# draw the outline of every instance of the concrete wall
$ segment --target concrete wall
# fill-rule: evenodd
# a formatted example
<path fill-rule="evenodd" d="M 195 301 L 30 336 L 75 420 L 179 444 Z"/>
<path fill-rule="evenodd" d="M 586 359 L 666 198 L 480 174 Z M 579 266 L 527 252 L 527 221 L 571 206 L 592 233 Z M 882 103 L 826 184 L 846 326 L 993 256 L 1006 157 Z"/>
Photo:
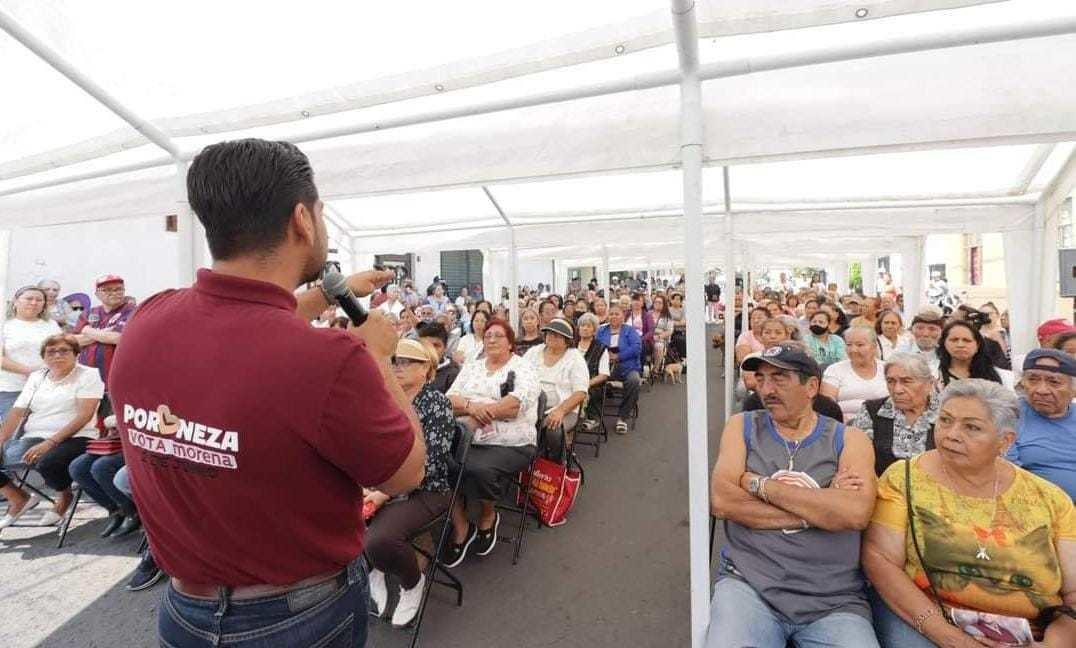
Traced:
<path fill-rule="evenodd" d="M 96 222 L 12 230 L 11 234 L 5 297 L 9 298 L 18 287 L 47 278 L 60 281 L 63 295 L 78 291 L 93 294 L 95 277 L 105 274 L 119 274 L 125 278 L 128 293 L 141 300 L 163 289 L 177 287 L 179 276 L 177 234 L 166 232 L 164 217 L 156 217 Z"/>

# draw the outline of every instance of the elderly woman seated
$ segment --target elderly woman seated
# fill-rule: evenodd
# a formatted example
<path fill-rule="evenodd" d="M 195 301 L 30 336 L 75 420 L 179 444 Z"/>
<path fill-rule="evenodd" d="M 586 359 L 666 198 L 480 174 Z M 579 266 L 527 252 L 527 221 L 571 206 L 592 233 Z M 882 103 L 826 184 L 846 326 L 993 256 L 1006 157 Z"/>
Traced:
<path fill-rule="evenodd" d="M 596 334 L 600 326 L 597 316 L 591 313 L 586 313 L 579 317 L 578 326 L 578 333 L 579 339 L 577 345 L 578 352 L 582 353 L 588 369 L 589 379 L 588 387 L 589 396 L 586 407 L 584 425 L 586 429 L 594 429 L 598 426 L 601 415 L 603 384 L 610 378 L 610 362 L 609 353 L 606 346 L 596 339 Z"/>
<path fill-rule="evenodd" d="M 1059 606 L 1076 604 L 1076 511 L 1070 498 L 1058 487 L 1001 458 L 1014 440 L 1019 407 L 1015 394 L 999 384 L 971 377 L 950 384 L 943 393 L 935 428 L 936 449 L 889 466 L 879 481 L 876 508 L 863 542 L 862 565 L 873 586 L 875 626 L 882 646 L 913 648 L 936 646 L 1029 645 L 1033 634 L 1036 645 L 1076 647 L 1076 621 Z"/>
<path fill-rule="evenodd" d="M 480 556 L 489 555 L 496 543 L 500 517 L 494 506 L 503 495 L 504 484 L 529 465 L 536 452 L 539 386 L 533 365 L 513 353 L 515 334 L 506 322 L 494 319 L 485 329 L 483 339 L 484 355 L 466 363 L 447 394 L 452 404 L 454 414 L 476 432 L 464 472 L 463 493 L 452 513 L 453 541 L 446 551 L 445 565 L 452 568 L 460 564 L 473 544 L 475 553 Z M 476 526 L 467 519 L 467 501 L 477 501 L 482 509 Z"/>
<path fill-rule="evenodd" d="M 536 373 L 540 389 L 546 396 L 546 411 L 541 414 L 546 430 L 553 431 L 563 428 L 566 438 L 562 440 L 570 447 L 572 440 L 572 433 L 579 419 L 578 413 L 588 394 L 590 377 L 586 361 L 581 353 L 573 347 L 574 331 L 567 319 L 557 318 L 542 328 L 545 342 L 529 350 L 523 358 L 532 364 Z"/>
<path fill-rule="evenodd" d="M 922 356 L 906 353 L 894 353 L 884 365 L 884 374 L 889 396 L 866 400 L 852 420 L 851 425 L 863 430 L 873 441 L 875 452 L 875 473 L 880 476 L 896 459 L 906 459 L 934 448 L 933 429 L 938 410 L 938 400 L 935 394 L 933 372 Z"/>
<path fill-rule="evenodd" d="M 878 357 L 879 351 L 875 332 L 872 328 L 864 326 L 853 326 L 846 331 L 844 337 L 846 345 L 847 359 L 831 365 L 824 371 L 820 393 L 835 400 L 839 403 L 847 421 L 856 414 L 865 400 L 883 397 L 887 395 L 883 366 Z"/>
<path fill-rule="evenodd" d="M 448 509 L 451 488 L 448 459 L 456 429 L 456 422 L 448 398 L 434 388 L 433 383 L 440 357 L 439 352 L 427 343 L 406 339 L 398 341 L 393 363 L 396 378 L 401 388 L 410 399 L 422 426 L 427 452 L 424 481 L 407 495 L 394 498 L 375 490 L 365 491 L 365 500 L 379 509 L 368 527 L 365 552 L 372 566 L 369 576 L 372 613 L 381 616 L 385 615 L 388 598 L 386 573 L 399 579 L 401 588 L 399 599 L 392 617 L 392 626 L 403 627 L 410 623 L 418 612 L 425 580 L 410 542 L 412 536 Z"/>
<path fill-rule="evenodd" d="M 97 436 L 95 414 L 105 389 L 97 370 L 77 364 L 78 342 L 73 335 L 61 334 L 47 337 L 40 348 L 46 367 L 31 374 L 17 400 L 0 427 L 0 443 L 3 447 L 2 463 L 6 465 L 23 463 L 33 465 L 48 487 L 59 493 L 53 508 L 45 513 L 38 523 L 44 526 L 54 525 L 60 521 L 71 501 L 69 466 L 73 460 L 84 453 L 89 440 Z M 0 469 L 0 490 L 8 500 L 8 512 L 0 521 L 0 529 L 15 523 L 20 517 L 39 503 L 38 495 L 30 495 L 13 484 L 7 474 Z M 13 436 L 22 425 L 23 437 L 13 440 Z"/>

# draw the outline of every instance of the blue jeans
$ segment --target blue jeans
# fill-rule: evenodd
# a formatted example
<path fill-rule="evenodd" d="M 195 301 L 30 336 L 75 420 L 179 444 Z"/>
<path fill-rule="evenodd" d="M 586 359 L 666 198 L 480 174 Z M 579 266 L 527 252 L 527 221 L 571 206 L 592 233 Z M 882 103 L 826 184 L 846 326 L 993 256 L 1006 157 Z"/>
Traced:
<path fill-rule="evenodd" d="M 856 614 L 845 612 L 834 613 L 807 624 L 793 624 L 782 621 L 748 583 L 732 577 L 723 577 L 715 584 L 706 648 L 784 648 L 790 639 L 800 648 L 878 648 L 878 642 L 870 620 Z"/>
<path fill-rule="evenodd" d="M 121 452 L 109 455 L 98 455 L 84 454 L 73 461 L 69 467 L 69 475 L 79 483 L 85 493 L 101 506 L 110 512 L 119 512 L 126 516 L 135 513 L 135 506 L 131 499 L 114 485 L 115 474 L 124 466 L 124 457 Z"/>
<path fill-rule="evenodd" d="M 14 404 L 21 392 L 0 392 L 0 422 L 4 419 L 13 407 Z"/>
<path fill-rule="evenodd" d="M 133 491 L 130 483 L 129 472 L 125 465 L 118 470 L 114 477 L 113 481 L 114 487 L 129 498 L 133 498 Z"/>
<path fill-rule="evenodd" d="M 868 592 L 871 605 L 875 628 L 882 648 L 933 648 L 935 644 L 917 631 L 890 609 L 873 588 L 869 588 Z"/>
<path fill-rule="evenodd" d="M 240 601 L 213 601 L 191 598 L 177 592 L 171 585 L 167 588 L 158 611 L 158 634 L 163 648 L 205 648 L 209 647 L 264 648 L 362 648 L 366 642 L 369 592 L 366 569 L 361 556 L 348 566 L 344 585 L 332 581 L 289 592 L 281 595 Z"/>

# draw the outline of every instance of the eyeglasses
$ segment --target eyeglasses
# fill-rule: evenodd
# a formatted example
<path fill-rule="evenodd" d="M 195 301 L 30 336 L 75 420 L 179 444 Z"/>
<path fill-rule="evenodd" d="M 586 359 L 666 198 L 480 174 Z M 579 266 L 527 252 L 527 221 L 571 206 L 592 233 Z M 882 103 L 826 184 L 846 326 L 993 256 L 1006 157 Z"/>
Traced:
<path fill-rule="evenodd" d="M 84 310 L 82 306 L 72 306 L 71 308 L 73 311 L 80 312 Z"/>
<path fill-rule="evenodd" d="M 97 289 L 99 292 L 107 294 L 121 294 L 125 292 L 125 287 L 121 286 L 108 288 L 102 287 Z"/>
<path fill-rule="evenodd" d="M 391 360 L 394 367 L 404 369 L 414 364 L 426 364 L 424 361 L 393 356 Z"/>
<path fill-rule="evenodd" d="M 484 340 L 489 341 L 500 339 L 507 339 L 507 336 L 502 333 L 493 332 L 483 335 Z"/>
<path fill-rule="evenodd" d="M 70 354 L 74 353 L 70 348 L 64 347 L 62 348 L 54 348 L 46 349 L 44 353 L 45 357 L 61 357 Z"/>

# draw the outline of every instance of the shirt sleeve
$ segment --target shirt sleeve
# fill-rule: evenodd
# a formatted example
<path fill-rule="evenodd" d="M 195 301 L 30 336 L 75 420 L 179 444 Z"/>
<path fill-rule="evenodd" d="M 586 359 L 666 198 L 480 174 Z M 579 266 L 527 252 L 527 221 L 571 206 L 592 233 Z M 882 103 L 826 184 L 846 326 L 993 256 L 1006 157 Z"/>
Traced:
<path fill-rule="evenodd" d="M 97 370 L 92 369 L 81 370 L 78 380 L 75 397 L 82 399 L 99 399 L 103 397 L 105 386 Z"/>
<path fill-rule="evenodd" d="M 839 365 L 835 363 L 826 368 L 823 374 L 823 382 L 836 387 L 840 389 L 842 385 L 842 378 Z"/>
<path fill-rule="evenodd" d="M 329 391 L 319 424 L 310 441 L 319 453 L 361 485 L 376 486 L 385 482 L 400 468 L 414 444 L 414 435 L 410 419 L 399 407 L 390 393 L 374 360 L 364 346 L 356 343 L 346 355 L 337 377 Z"/>
<path fill-rule="evenodd" d="M 608 350 L 603 350 L 599 361 L 598 374 L 608 376 L 610 375 L 610 363 Z"/>
<path fill-rule="evenodd" d="M 41 383 L 44 373 L 41 371 L 34 371 L 28 378 L 22 390 L 12 406 L 23 409 L 27 408 L 33 395 Z"/>
<path fill-rule="evenodd" d="M 862 404 L 859 409 L 849 424 L 852 427 L 860 428 L 869 438 L 873 440 L 873 423 L 865 404 Z"/>
<path fill-rule="evenodd" d="M 907 501 L 905 495 L 905 486 L 904 461 L 896 461 L 879 477 L 876 503 L 872 518 L 872 522 L 905 534 L 907 523 Z"/>
<path fill-rule="evenodd" d="M 1049 505 L 1052 510 L 1054 537 L 1059 540 L 1076 540 L 1076 506 L 1070 496 L 1059 487 L 1050 483 L 1051 487 L 1047 493 Z"/>
<path fill-rule="evenodd" d="M 539 383 L 536 372 L 530 363 L 519 359 L 511 369 L 515 374 L 514 389 L 509 394 L 519 400 L 521 413 L 538 401 Z"/>

